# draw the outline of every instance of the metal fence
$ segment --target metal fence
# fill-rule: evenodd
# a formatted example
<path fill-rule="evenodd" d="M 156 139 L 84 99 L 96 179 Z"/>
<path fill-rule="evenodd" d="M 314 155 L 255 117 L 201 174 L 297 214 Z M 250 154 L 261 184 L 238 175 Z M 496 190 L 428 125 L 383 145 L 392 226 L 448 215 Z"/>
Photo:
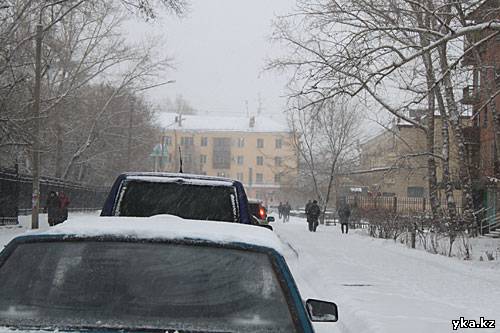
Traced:
<path fill-rule="evenodd" d="M 363 210 L 384 210 L 407 215 L 411 215 L 416 214 L 420 215 L 423 213 L 430 213 L 431 209 L 430 204 L 428 199 L 423 197 L 391 197 L 375 196 L 371 197 L 367 196 L 348 196 L 347 201 L 352 207 L 356 207 Z M 446 210 L 448 204 L 445 198 L 440 199 L 440 208 Z M 462 208 L 459 202 L 457 202 L 457 209 L 460 214 L 462 212 Z"/>
<path fill-rule="evenodd" d="M 18 223 L 18 215 L 31 213 L 32 204 L 32 178 L 30 175 L 20 174 L 14 169 L 0 169 L 0 225 L 14 224 Z M 51 177 L 41 177 L 40 182 L 40 206 L 43 208 L 48 195 L 52 191 L 59 192 L 64 191 L 70 200 L 70 210 L 74 211 L 77 210 L 97 210 L 102 208 L 109 189 L 106 187 L 92 187 Z"/>

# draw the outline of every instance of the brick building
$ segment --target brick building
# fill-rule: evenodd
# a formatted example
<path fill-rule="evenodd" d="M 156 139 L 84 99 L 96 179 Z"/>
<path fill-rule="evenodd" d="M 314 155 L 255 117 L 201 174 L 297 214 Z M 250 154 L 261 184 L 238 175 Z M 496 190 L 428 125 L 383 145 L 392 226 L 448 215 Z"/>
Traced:
<path fill-rule="evenodd" d="M 479 133 L 478 152 L 479 156 L 475 175 L 475 190 L 483 205 L 487 210 L 487 216 L 495 217 L 500 207 L 500 195 L 498 195 L 498 186 L 495 180 L 499 178 L 499 169 L 497 149 L 495 137 L 495 131 L 497 126 L 494 122 L 492 110 L 496 109 L 497 115 L 500 111 L 500 55 L 500 33 L 487 29 L 480 32 L 468 35 L 465 44 L 465 51 L 469 50 L 472 44 L 484 39 L 488 40 L 479 46 L 479 63 L 472 51 L 466 52 L 462 64 L 470 73 L 471 81 L 468 86 L 464 88 L 462 103 L 471 106 L 474 114 L 474 129 Z M 500 0 L 489 0 L 482 3 L 468 18 L 471 22 L 480 23 L 500 18 Z"/>

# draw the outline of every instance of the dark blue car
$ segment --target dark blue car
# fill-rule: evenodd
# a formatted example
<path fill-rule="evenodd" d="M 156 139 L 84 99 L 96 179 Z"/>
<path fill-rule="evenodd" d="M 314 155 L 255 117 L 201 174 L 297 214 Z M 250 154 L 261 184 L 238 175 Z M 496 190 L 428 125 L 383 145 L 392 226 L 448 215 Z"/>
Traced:
<path fill-rule="evenodd" d="M 48 330 L 68 331 L 173 332 L 313 332 L 310 318 L 320 321 L 337 321 L 336 304 L 313 300 L 303 302 L 293 278 L 282 255 L 277 237 L 269 230 L 238 224 L 214 223 L 209 227 L 204 222 L 180 219 L 174 216 L 158 216 L 149 218 L 86 218 L 74 219 L 41 233 L 15 238 L 0 254 L 0 332 L 2 327 L 19 331 Z"/>
<path fill-rule="evenodd" d="M 221 221 L 251 224 L 246 194 L 242 184 L 238 181 L 225 178 L 186 174 L 170 173 L 126 173 L 119 176 L 112 187 L 101 213 L 101 216 L 125 216 L 146 217 L 161 214 L 175 215 L 187 219 Z"/>

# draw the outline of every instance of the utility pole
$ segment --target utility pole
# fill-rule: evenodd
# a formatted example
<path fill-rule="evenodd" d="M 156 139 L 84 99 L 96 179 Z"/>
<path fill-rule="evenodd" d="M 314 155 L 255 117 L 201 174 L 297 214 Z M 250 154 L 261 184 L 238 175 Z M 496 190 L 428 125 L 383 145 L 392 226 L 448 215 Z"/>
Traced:
<path fill-rule="evenodd" d="M 35 81 L 34 94 L 33 115 L 35 124 L 34 129 L 34 139 L 32 148 L 33 156 L 33 168 L 32 172 L 33 176 L 32 207 L 32 229 L 39 229 L 39 223 L 40 193 L 40 113 L 40 97 L 41 75 L 41 57 L 42 35 L 43 31 L 41 21 L 36 25 L 36 39 L 35 62 Z"/>
<path fill-rule="evenodd" d="M 126 172 L 131 171 L 130 168 L 131 153 L 132 147 L 132 134 L 133 124 L 134 104 L 134 98 L 132 95 L 131 97 L 129 109 L 129 117 L 128 138 L 127 155 L 126 168 Z"/>

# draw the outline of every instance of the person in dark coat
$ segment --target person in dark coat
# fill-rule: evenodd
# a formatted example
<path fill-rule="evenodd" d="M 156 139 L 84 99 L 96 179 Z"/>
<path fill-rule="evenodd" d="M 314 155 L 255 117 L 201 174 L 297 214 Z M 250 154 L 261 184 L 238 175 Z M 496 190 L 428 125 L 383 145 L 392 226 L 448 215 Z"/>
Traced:
<path fill-rule="evenodd" d="M 70 203 L 69 197 L 63 192 L 61 191 L 58 196 L 59 198 L 60 218 L 58 222 L 59 223 L 61 223 L 68 219 L 68 207 Z"/>
<path fill-rule="evenodd" d="M 283 204 L 284 203 L 280 202 L 278 207 L 279 219 L 281 219 L 283 215 Z"/>
<path fill-rule="evenodd" d="M 288 222 L 290 217 L 291 207 L 291 206 L 288 201 L 287 201 L 284 206 L 283 210 L 283 214 L 284 222 Z"/>
<path fill-rule="evenodd" d="M 351 212 L 348 204 L 344 202 L 339 208 L 337 212 L 340 220 L 342 233 L 344 233 L 344 227 L 346 235 L 348 232 L 348 223 Z"/>
<path fill-rule="evenodd" d="M 317 202 L 317 200 L 314 200 L 307 211 L 307 218 L 309 230 L 311 232 L 316 232 L 317 227 L 318 225 L 318 221 L 321 211 L 319 206 Z"/>
<path fill-rule="evenodd" d="M 53 226 L 57 224 L 60 218 L 60 203 L 59 198 L 56 192 L 55 191 L 51 191 L 48 196 L 46 202 L 45 207 L 45 211 L 48 215 L 48 222 L 49 226 Z"/>

